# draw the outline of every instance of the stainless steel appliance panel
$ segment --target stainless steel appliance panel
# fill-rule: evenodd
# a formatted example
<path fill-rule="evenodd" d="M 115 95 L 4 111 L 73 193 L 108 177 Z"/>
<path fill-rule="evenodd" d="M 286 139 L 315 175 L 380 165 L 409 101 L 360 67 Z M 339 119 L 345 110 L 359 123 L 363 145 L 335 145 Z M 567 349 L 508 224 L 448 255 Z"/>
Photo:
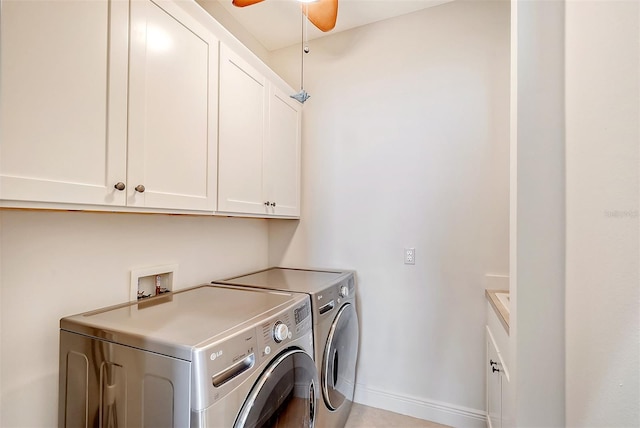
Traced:
<path fill-rule="evenodd" d="M 60 323 L 61 329 L 75 332 L 187 360 L 192 360 L 192 350 L 237 333 L 252 326 L 260 320 L 277 313 L 295 303 L 295 297 L 286 293 L 261 293 L 254 290 L 240 290 L 228 287 L 204 285 L 149 299 L 149 300 L 118 305 L 78 315 L 63 318 Z"/>
<path fill-rule="evenodd" d="M 271 268 L 265 270 L 216 282 L 226 284 L 239 285 L 285 291 L 311 293 L 315 293 L 325 289 L 347 277 L 352 272 L 344 271 L 328 271 L 301 269 L 281 268 Z"/>
<path fill-rule="evenodd" d="M 306 320 L 300 320 L 300 327 L 290 338 L 278 343 L 272 337 L 272 328 L 277 320 L 273 319 L 256 328 L 256 336 L 262 336 L 256 353 L 259 364 L 220 388 L 214 387 L 210 393 L 214 399 L 210 407 L 192 412 L 191 427 L 196 428 L 216 428 L 220 427 L 255 428 L 252 422 L 255 416 L 272 416 L 271 421 L 283 421 L 293 417 L 298 423 L 288 426 L 295 427 L 301 426 L 313 427 L 318 406 L 323 405 L 317 372 L 312 356 L 313 340 L 309 315 Z M 211 351 L 221 355 L 234 352 L 235 346 L 227 347 L 223 342 L 220 348 Z M 196 379 L 211 379 L 210 373 L 219 373 L 214 369 L 206 373 L 196 375 Z M 307 408 L 303 403 L 309 404 L 313 403 L 313 408 L 305 415 Z M 243 412 L 251 412 L 245 417 L 239 415 Z M 295 355 L 295 358 L 282 357 L 289 354 Z M 308 298 L 304 300 L 308 310 Z M 309 393 L 312 383 L 314 392 Z M 304 419 L 311 424 L 305 426 Z M 272 390 L 278 393 L 271 394 Z"/>
<path fill-rule="evenodd" d="M 59 427 L 98 427 L 111 428 L 142 427 L 155 428 L 189 426 L 190 372 L 190 362 L 149 352 L 143 352 L 137 349 L 65 331 L 60 331 Z"/>
<path fill-rule="evenodd" d="M 301 414 L 293 409 L 313 409 L 307 415 L 308 427 L 312 428 L 321 394 L 317 373 L 313 361 L 313 337 L 310 299 L 308 295 L 273 291 L 269 292 L 216 285 L 204 285 L 140 302 L 128 303 L 61 319 L 60 342 L 59 427 L 100 427 L 104 428 L 143 427 L 155 428 L 164 427 L 192 428 L 245 427 L 235 421 L 251 393 L 252 409 L 264 415 Z M 255 389 L 255 385 L 270 385 L 272 381 L 261 381 L 270 367 L 280 367 L 273 374 L 281 373 L 280 398 L 270 396 L 268 387 Z M 280 365 L 274 363 L 287 351 L 296 355 Z M 301 407 L 297 404 L 301 398 L 307 404 Z M 292 371 L 281 370 L 293 367 Z"/>
<path fill-rule="evenodd" d="M 322 370 L 322 387 L 323 397 L 327 406 L 333 411 L 338 409 L 347 401 L 352 400 L 354 394 L 355 384 L 354 385 L 357 351 L 359 333 L 355 308 L 353 304 L 345 304 L 340 310 L 332 324 L 324 350 Z"/>
<path fill-rule="evenodd" d="M 359 326 L 356 308 L 356 292 L 355 273 L 351 271 L 296 269 L 275 267 L 254 273 L 214 282 L 241 287 L 302 293 L 310 295 L 312 306 L 314 345 L 314 355 L 320 379 L 323 398 L 321 407 L 317 415 L 316 426 L 331 428 L 342 427 L 346 423 L 351 407 L 354 394 L 359 334 Z"/>
<path fill-rule="evenodd" d="M 289 349 L 281 354 L 272 362 L 259 379 L 244 405 L 234 425 L 235 428 L 250 427 L 291 428 L 291 427 L 308 428 L 314 427 L 318 402 L 318 379 L 315 364 L 310 355 L 299 349 Z"/>

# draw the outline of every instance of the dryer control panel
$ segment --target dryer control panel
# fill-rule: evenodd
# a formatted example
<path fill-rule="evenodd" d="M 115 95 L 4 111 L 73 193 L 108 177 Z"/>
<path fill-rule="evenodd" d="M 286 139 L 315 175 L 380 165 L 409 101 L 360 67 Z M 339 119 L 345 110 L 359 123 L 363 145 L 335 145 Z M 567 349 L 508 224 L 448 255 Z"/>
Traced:
<path fill-rule="evenodd" d="M 343 302 L 354 299 L 356 291 L 355 286 L 355 280 L 352 273 L 348 277 L 326 289 L 316 294 L 316 299 L 317 317 L 323 317 L 330 313 L 335 309 L 340 307 Z"/>

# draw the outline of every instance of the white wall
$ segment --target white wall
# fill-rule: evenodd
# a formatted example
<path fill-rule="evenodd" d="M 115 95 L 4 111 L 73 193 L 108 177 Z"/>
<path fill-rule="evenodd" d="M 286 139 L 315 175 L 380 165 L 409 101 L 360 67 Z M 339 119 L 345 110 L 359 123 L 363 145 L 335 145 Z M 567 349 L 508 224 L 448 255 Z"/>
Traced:
<path fill-rule="evenodd" d="M 512 184 L 513 188 L 511 226 L 511 298 L 515 304 L 510 315 L 511 355 L 508 426 L 527 427 L 564 427 L 564 362 L 565 350 L 564 327 L 565 232 L 564 55 L 564 1 L 518 1 L 513 34 L 516 38 L 512 56 L 517 74 L 512 96 L 515 102 L 514 140 L 512 144 Z"/>
<path fill-rule="evenodd" d="M 484 331 L 485 317 L 484 274 L 508 273 L 509 2 L 455 2 L 313 41 L 305 63 L 305 87 L 311 95 L 303 112 L 303 211 L 300 223 L 270 223 L 270 260 L 272 264 L 351 268 L 357 270 L 362 328 L 356 399 L 368 404 L 460 426 L 484 426 Z M 272 53 L 272 66 L 295 87 L 299 87 L 300 54 L 296 47 Z M 403 247 L 416 247 L 416 266 L 403 265 Z"/>
<path fill-rule="evenodd" d="M 134 268 L 178 263 L 176 289 L 266 267 L 268 246 L 267 222 L 263 220 L 181 216 L 20 211 L 0 211 L 1 251 L 0 325 L 1 349 L 0 359 L 2 427 L 50 427 L 57 424 L 58 360 L 58 321 L 64 316 L 129 300 L 130 270 Z"/>
<path fill-rule="evenodd" d="M 567 404 L 566 427 L 640 427 L 640 290 L 639 237 L 640 53 L 640 4 L 636 1 L 603 2 L 599 1 L 569 1 L 567 5 L 566 73 L 567 115 L 567 191 L 566 374 Z"/>
<path fill-rule="evenodd" d="M 638 214 L 640 117 L 640 6 L 634 1 L 609 2 L 584 0 L 561 2 L 518 2 L 516 33 L 517 75 L 517 156 L 512 182 L 517 183 L 512 222 L 512 296 L 518 303 L 511 315 L 513 344 L 516 357 L 514 426 L 633 427 L 640 425 L 640 320 L 639 315 L 640 251 Z"/>

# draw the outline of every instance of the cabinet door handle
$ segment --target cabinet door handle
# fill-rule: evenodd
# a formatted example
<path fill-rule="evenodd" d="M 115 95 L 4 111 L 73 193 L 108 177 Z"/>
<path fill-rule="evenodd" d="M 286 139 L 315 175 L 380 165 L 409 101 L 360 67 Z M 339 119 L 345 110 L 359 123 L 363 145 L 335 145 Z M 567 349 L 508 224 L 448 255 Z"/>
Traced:
<path fill-rule="evenodd" d="M 140 193 L 144 193 L 145 191 L 145 186 L 143 185 L 139 185 L 135 187 L 135 190 Z"/>
<path fill-rule="evenodd" d="M 500 372 L 502 371 L 494 366 L 492 366 L 492 372 Z"/>
<path fill-rule="evenodd" d="M 270 205 L 273 207 L 277 206 L 276 205 L 275 201 L 274 203 L 273 201 Z"/>
<path fill-rule="evenodd" d="M 123 182 L 119 182 L 115 184 L 114 188 L 119 191 L 123 191 L 126 187 L 124 183 Z"/>
<path fill-rule="evenodd" d="M 269 200 L 268 202 L 267 200 L 264 204 L 265 206 L 269 206 L 270 204 Z"/>
<path fill-rule="evenodd" d="M 498 363 L 492 360 L 490 360 L 490 365 L 493 366 L 498 364 Z"/>

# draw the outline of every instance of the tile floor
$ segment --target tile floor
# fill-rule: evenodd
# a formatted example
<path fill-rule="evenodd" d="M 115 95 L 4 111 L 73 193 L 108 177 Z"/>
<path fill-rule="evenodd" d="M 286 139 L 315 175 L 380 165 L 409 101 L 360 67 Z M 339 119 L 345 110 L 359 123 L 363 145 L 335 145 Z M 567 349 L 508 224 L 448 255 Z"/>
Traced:
<path fill-rule="evenodd" d="M 354 403 L 348 420 L 347 421 L 345 428 L 388 428 L 392 427 L 399 428 L 450 428 L 450 427 L 432 422 L 411 417 L 379 409 L 365 406 L 360 404 Z"/>

